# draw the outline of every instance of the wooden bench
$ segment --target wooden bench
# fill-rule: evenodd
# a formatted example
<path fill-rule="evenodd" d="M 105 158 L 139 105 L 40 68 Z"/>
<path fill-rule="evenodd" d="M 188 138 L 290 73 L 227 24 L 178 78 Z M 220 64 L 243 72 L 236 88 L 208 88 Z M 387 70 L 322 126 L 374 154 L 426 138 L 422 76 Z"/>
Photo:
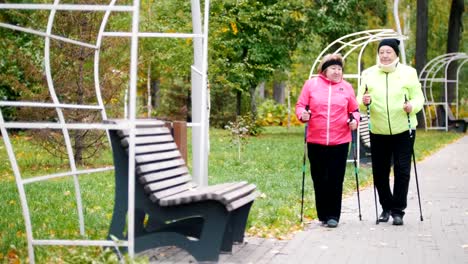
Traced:
<path fill-rule="evenodd" d="M 467 118 L 460 119 L 456 119 L 450 107 L 446 107 L 445 105 L 439 105 L 437 108 L 440 118 L 442 124 L 445 125 L 445 111 L 448 110 L 447 113 L 448 127 L 456 131 L 465 133 L 467 129 L 467 125 L 468 121 Z"/>
<path fill-rule="evenodd" d="M 254 200 L 258 195 L 255 185 L 244 181 L 203 187 L 196 187 L 191 181 L 191 177 L 169 130 L 162 121 L 154 120 L 145 120 L 137 125 L 135 141 L 135 178 L 137 182 L 135 186 L 135 253 L 152 248 L 163 246 L 176 246 L 186 250 L 198 261 L 217 261 L 221 252 L 231 252 L 233 243 L 238 242 L 243 242 L 245 229 L 249 212 Z M 126 239 L 126 221 L 128 206 L 128 150 L 129 144 L 128 131 L 118 130 L 109 130 L 110 134 L 115 168 L 115 204 L 109 234 L 120 239 Z M 109 120 L 108 123 L 126 122 L 122 120 Z"/>
<path fill-rule="evenodd" d="M 371 150 L 370 138 L 369 123 L 368 116 L 366 115 L 361 114 L 361 120 L 359 124 L 359 128 L 360 156 L 360 162 L 362 163 L 366 163 L 370 162 Z"/>

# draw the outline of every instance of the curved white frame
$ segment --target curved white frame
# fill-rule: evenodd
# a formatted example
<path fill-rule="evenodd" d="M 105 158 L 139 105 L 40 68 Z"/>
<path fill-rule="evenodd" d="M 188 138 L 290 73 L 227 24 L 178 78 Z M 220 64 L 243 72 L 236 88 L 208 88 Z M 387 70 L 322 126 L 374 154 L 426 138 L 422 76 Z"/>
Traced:
<path fill-rule="evenodd" d="M 458 98 L 459 82 L 459 74 L 462 67 L 468 60 L 468 56 L 466 53 L 456 52 L 454 53 L 449 53 L 438 56 L 433 59 L 426 64 L 420 73 L 419 77 L 422 84 L 423 91 L 425 98 L 425 103 L 423 108 L 423 112 L 426 132 L 428 130 L 443 130 L 448 131 L 448 117 L 447 108 L 450 107 L 447 98 L 448 83 L 455 83 L 456 95 L 455 101 L 456 109 L 455 118 L 458 118 L 459 112 L 459 102 Z M 432 126 L 432 121 L 428 127 L 426 113 L 431 121 L 432 119 L 431 111 L 426 112 L 425 107 L 437 106 L 435 105 L 441 105 L 445 107 L 445 126 Z M 444 83 L 444 101 L 435 101 L 434 98 L 432 85 L 435 83 Z M 455 80 L 449 80 L 447 77 L 448 73 L 448 69 L 451 63 L 460 60 L 461 62 L 457 68 Z M 444 69 L 442 78 L 440 76 L 440 71 Z M 437 111 L 435 111 L 435 117 L 438 121 Z"/>
<path fill-rule="evenodd" d="M 200 0 L 191 0 L 191 9 L 193 33 L 173 33 L 139 32 L 139 23 L 140 0 L 134 0 L 132 5 L 115 5 L 116 0 L 110 0 L 109 5 L 60 4 L 60 0 L 54 0 L 54 4 L 0 4 L 0 9 L 23 10 L 49 10 L 50 14 L 45 32 L 4 23 L 0 23 L 1 27 L 41 36 L 45 38 L 44 52 L 45 72 L 52 103 L 0 101 L 0 106 L 51 108 L 56 110 L 59 121 L 55 123 L 49 122 L 6 122 L 0 110 L 0 128 L 15 178 L 20 197 L 28 244 L 29 261 L 35 264 L 34 246 L 43 245 L 107 246 L 127 246 L 130 257 L 134 257 L 134 195 L 128 195 L 128 241 L 94 240 L 71 240 L 37 239 L 33 238 L 31 219 L 24 186 L 26 184 L 62 177 L 73 176 L 79 221 L 80 234 L 85 236 L 85 227 L 78 175 L 96 173 L 113 169 L 112 167 L 84 170 L 78 170 L 73 155 L 73 151 L 68 132 L 71 129 L 97 129 L 101 130 L 118 129 L 126 129 L 130 130 L 129 163 L 129 175 L 134 175 L 135 157 L 135 129 L 138 122 L 136 118 L 136 91 L 138 64 L 138 42 L 140 37 L 193 38 L 194 62 L 191 67 L 192 77 L 192 118 L 194 122 L 190 124 L 192 128 L 193 173 L 194 179 L 197 183 L 203 185 L 207 185 L 208 149 L 208 118 L 207 103 L 208 25 L 210 4 L 209 0 L 204 1 L 203 24 L 201 15 Z M 103 37 L 131 37 L 130 56 L 130 85 L 128 95 L 128 123 L 116 125 L 97 123 L 66 123 L 61 109 L 87 109 L 100 110 L 103 121 L 107 119 L 104 105 L 101 95 L 99 81 L 99 57 Z M 50 38 L 89 48 L 95 49 L 94 66 L 94 82 L 97 101 L 97 105 L 85 105 L 65 104 L 61 103 L 55 92 L 50 63 Z M 69 159 L 70 171 L 62 173 L 50 174 L 23 179 L 8 132 L 11 128 L 30 129 L 54 129 L 62 131 Z M 52 34 L 52 28 L 54 21 L 55 15 L 58 10 L 63 11 L 84 11 L 105 12 L 95 44 L 86 43 Z M 111 12 L 129 12 L 132 16 L 132 27 L 131 32 L 104 32 Z M 133 194 L 135 189 L 134 177 L 129 177 L 128 194 Z"/>
<path fill-rule="evenodd" d="M 327 46 L 316 58 L 311 68 L 309 75 L 309 79 L 319 75 L 314 73 L 321 59 L 325 54 L 332 53 L 336 54 L 345 51 L 343 55 L 344 62 L 348 56 L 353 52 L 357 50 L 359 51 L 358 58 L 356 62 L 358 72 L 345 74 L 342 76 L 345 78 L 357 79 L 358 86 L 360 85 L 361 77 L 361 60 L 364 50 L 370 43 L 383 40 L 384 39 L 396 38 L 402 40 L 407 38 L 391 29 L 375 29 L 373 30 L 367 30 L 346 35 L 336 40 Z M 357 136 L 358 140 L 357 144 L 357 165 L 360 166 L 360 134 L 358 129 Z M 337 49 L 333 51 L 330 49 L 337 44 L 342 45 Z M 354 160 L 348 160 L 348 162 L 354 162 Z M 400 41 L 400 46 L 404 42 Z"/>

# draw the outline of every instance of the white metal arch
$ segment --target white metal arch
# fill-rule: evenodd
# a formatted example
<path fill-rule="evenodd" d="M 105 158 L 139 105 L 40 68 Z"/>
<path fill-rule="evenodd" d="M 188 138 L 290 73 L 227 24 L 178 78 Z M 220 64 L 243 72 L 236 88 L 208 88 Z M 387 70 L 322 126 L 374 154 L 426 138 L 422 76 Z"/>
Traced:
<path fill-rule="evenodd" d="M 342 53 L 344 62 L 348 56 L 354 52 L 358 51 L 358 57 L 356 61 L 356 72 L 347 73 L 342 76 L 346 79 L 357 79 L 358 86 L 360 84 L 362 68 L 361 67 L 361 61 L 363 53 L 366 48 L 370 43 L 380 41 L 384 39 L 389 39 L 394 38 L 402 40 L 407 38 L 391 29 L 375 29 L 373 30 L 368 30 L 352 33 L 344 36 L 330 43 L 315 59 L 309 74 L 309 79 L 318 75 L 316 71 L 318 65 L 325 54 L 334 53 L 332 54 Z M 359 166 L 360 156 L 360 134 L 358 128 L 357 136 L 358 140 L 357 144 L 357 161 Z M 403 41 L 400 41 L 400 50 L 405 48 L 402 45 Z M 339 47 L 335 50 L 331 49 L 336 46 Z M 348 160 L 348 162 L 352 162 L 355 160 Z"/>
<path fill-rule="evenodd" d="M 421 82 L 426 101 L 423 110 L 425 126 L 426 130 L 443 130 L 448 131 L 448 111 L 451 111 L 449 103 L 447 102 L 448 84 L 451 83 L 455 83 L 456 95 L 455 101 L 456 111 L 455 118 L 458 118 L 459 112 L 458 100 L 459 80 L 459 75 L 461 69 L 468 59 L 468 55 L 465 53 L 456 52 L 454 53 L 448 53 L 436 57 L 427 63 L 422 70 L 419 77 Z M 439 118 L 438 117 L 437 111 L 435 111 L 435 117 L 436 125 L 432 127 L 432 113 L 431 109 L 435 109 L 437 106 L 441 106 L 445 108 L 444 125 L 440 126 L 438 123 Z M 448 69 L 451 63 L 460 60 L 461 62 L 456 69 L 456 79 L 452 80 L 448 79 Z M 443 83 L 443 97 L 435 98 L 433 91 L 433 83 Z M 428 123 L 428 118 L 430 122 Z"/>
<path fill-rule="evenodd" d="M 320 62 L 322 57 L 326 54 L 331 53 L 343 53 L 344 51 L 343 58 L 344 60 L 353 52 L 359 48 L 359 54 L 358 59 L 356 63 L 358 71 L 353 74 L 345 74 L 344 77 L 347 78 L 355 78 L 359 79 L 359 76 L 361 72 L 361 60 L 362 54 L 365 49 L 369 43 L 383 40 L 384 39 L 396 38 L 399 39 L 405 39 L 405 37 L 400 35 L 392 29 L 375 29 L 373 30 L 368 30 L 352 33 L 344 36 L 336 40 L 331 43 L 325 48 L 322 51 L 316 58 L 312 66 L 309 74 L 309 78 L 317 76 L 314 72 Z M 335 50 L 331 49 L 336 45 L 341 45 Z"/>
<path fill-rule="evenodd" d="M 129 160 L 129 175 L 134 175 L 135 159 L 135 149 L 134 145 L 136 121 L 136 93 L 138 65 L 138 43 L 140 37 L 163 38 L 193 38 L 194 61 L 191 67 L 192 91 L 192 126 L 193 175 L 196 182 L 201 185 L 207 185 L 208 140 L 207 81 L 208 24 L 210 0 L 191 0 L 191 11 L 193 32 L 185 33 L 139 32 L 139 24 L 140 0 L 135 0 L 129 5 L 116 5 L 116 0 L 109 0 L 109 5 L 61 4 L 59 0 L 54 0 L 53 4 L 0 4 L 0 10 L 45 10 L 50 12 L 47 24 L 46 30 L 42 31 L 8 24 L 0 22 L 0 27 L 45 37 L 44 56 L 45 74 L 52 103 L 16 101 L 0 101 L 0 106 L 43 108 L 55 109 L 58 117 L 58 122 L 19 122 L 5 121 L 0 109 L 0 128 L 14 175 L 19 193 L 25 225 L 28 248 L 29 261 L 35 264 L 34 246 L 47 245 L 106 246 L 127 246 L 130 257 L 134 257 L 134 195 L 128 195 L 128 241 L 94 240 L 35 239 L 24 185 L 61 177 L 73 177 L 77 204 L 80 234 L 85 236 L 85 225 L 84 221 L 80 187 L 78 179 L 79 175 L 96 173 L 113 169 L 112 167 L 82 170 L 77 168 L 68 131 L 72 129 L 97 129 L 106 131 L 110 129 L 128 129 L 130 133 Z M 63 109 L 99 110 L 103 120 L 108 119 L 101 95 L 99 76 L 99 64 L 101 43 L 104 37 L 125 37 L 131 39 L 130 52 L 130 76 L 128 98 L 128 122 L 120 125 L 115 125 L 99 123 L 67 123 L 63 115 Z M 50 39 L 77 45 L 95 50 L 94 63 L 94 81 L 97 105 L 90 105 L 67 104 L 60 102 L 55 90 L 50 61 Z M 25 178 L 20 171 L 14 149 L 9 136 L 8 129 L 54 129 L 62 132 L 69 160 L 70 171 Z M 104 14 L 95 43 L 88 43 L 52 34 L 52 29 L 57 11 L 81 11 L 104 12 Z M 132 18 L 132 26 L 130 32 L 106 32 L 105 29 L 111 12 L 128 12 Z M 129 177 L 129 194 L 133 194 L 135 187 L 134 177 Z M 202 2 L 204 5 L 202 18 L 201 7 Z"/>

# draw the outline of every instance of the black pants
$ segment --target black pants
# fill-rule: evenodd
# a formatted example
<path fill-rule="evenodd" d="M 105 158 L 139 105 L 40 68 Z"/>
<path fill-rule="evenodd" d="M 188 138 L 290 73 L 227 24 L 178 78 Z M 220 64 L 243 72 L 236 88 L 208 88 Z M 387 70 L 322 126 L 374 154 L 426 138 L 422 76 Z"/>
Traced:
<path fill-rule="evenodd" d="M 399 134 L 391 135 L 386 135 L 370 134 L 371 146 L 372 169 L 374 182 L 378 192 L 379 200 L 383 210 L 391 211 L 392 215 L 404 216 L 404 210 L 407 206 L 407 197 L 410 178 L 412 152 L 417 131 L 413 130 L 411 139 L 408 131 Z M 390 182 L 390 171 L 393 160 L 394 179 L 393 192 L 391 191 Z"/>
<path fill-rule="evenodd" d="M 308 143 L 308 156 L 310 164 L 312 178 L 314 187 L 316 208 L 317 214 L 320 221 L 325 221 L 332 219 L 339 221 L 341 212 L 342 192 L 344 176 L 346 168 L 346 163 L 349 145 L 349 143 L 342 144 L 334 146 L 327 146 Z"/>

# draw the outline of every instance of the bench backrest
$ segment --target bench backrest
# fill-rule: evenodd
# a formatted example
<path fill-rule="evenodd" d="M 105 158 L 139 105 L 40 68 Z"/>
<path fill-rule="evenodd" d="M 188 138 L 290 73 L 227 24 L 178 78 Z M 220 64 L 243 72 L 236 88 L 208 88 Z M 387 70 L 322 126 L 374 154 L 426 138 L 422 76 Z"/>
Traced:
<path fill-rule="evenodd" d="M 184 160 L 179 151 L 169 128 L 165 127 L 164 123 L 156 120 L 154 122 L 139 126 L 137 125 L 135 141 L 135 160 L 136 164 L 135 173 L 139 182 L 144 185 L 145 191 L 153 202 L 158 203 L 160 199 L 172 195 L 189 190 L 193 187 L 192 180 Z M 128 150 L 129 142 L 129 132 L 124 130 L 120 130 L 116 133 L 121 137 L 121 145 Z"/>
<path fill-rule="evenodd" d="M 369 126 L 368 128 L 369 123 L 368 116 L 366 115 L 361 115 L 361 120 L 359 124 L 360 141 L 365 147 L 370 148 L 370 135 Z"/>

